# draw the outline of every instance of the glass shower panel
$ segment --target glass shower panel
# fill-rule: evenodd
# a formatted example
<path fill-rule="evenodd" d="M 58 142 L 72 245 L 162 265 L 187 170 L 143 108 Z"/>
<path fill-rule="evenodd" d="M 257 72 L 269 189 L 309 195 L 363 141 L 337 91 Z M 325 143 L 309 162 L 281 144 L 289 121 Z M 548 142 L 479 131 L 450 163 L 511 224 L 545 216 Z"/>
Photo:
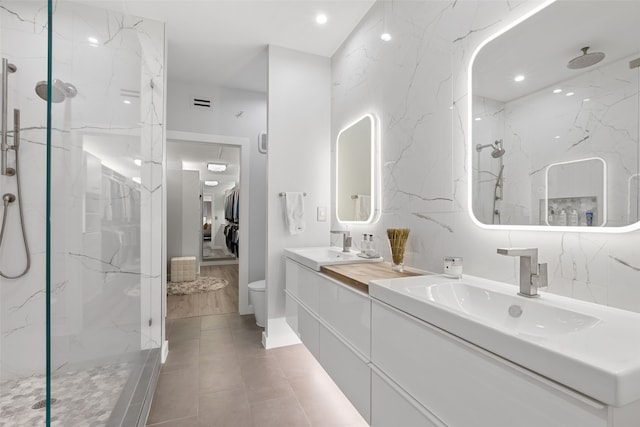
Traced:
<path fill-rule="evenodd" d="M 0 357 L 0 425 L 14 426 L 23 425 L 45 425 L 46 372 L 45 251 L 46 134 L 46 102 L 38 98 L 34 90 L 36 82 L 47 78 L 47 1 L 0 1 L 0 57 L 5 58 L 15 72 L 0 71 L 7 80 L 6 91 L 1 95 L 7 111 L 6 129 L 8 149 L 5 154 L 8 175 L 0 175 L 0 195 L 7 195 L 7 203 L 0 206 L 0 214 L 6 225 L 0 246 Z M 20 125 L 19 140 L 14 133 L 14 125 Z M 20 210 L 23 214 L 25 240 L 22 234 Z M 20 110 L 19 119 L 14 114 L 14 109 Z"/>
<path fill-rule="evenodd" d="M 53 16 L 53 34 L 51 102 L 51 173 L 49 182 L 51 198 L 51 378 L 50 417 L 64 425 L 135 425 L 145 396 L 136 393 L 147 364 L 160 345 L 159 331 L 154 323 L 154 311 L 160 307 L 159 283 L 160 274 L 153 271 L 153 236 L 161 233 L 153 211 L 155 181 L 162 175 L 152 173 L 161 164 L 162 134 L 161 122 L 162 102 L 155 80 L 162 82 L 163 27 L 158 23 L 81 3 L 58 1 Z"/>

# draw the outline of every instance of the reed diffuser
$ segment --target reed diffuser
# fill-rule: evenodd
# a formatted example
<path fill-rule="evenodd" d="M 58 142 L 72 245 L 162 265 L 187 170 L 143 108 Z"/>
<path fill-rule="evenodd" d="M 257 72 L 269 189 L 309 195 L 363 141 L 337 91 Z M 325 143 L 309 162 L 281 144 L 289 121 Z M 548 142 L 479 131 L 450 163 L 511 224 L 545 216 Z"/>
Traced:
<path fill-rule="evenodd" d="M 392 270 L 403 272 L 404 268 L 404 256 L 406 244 L 410 229 L 405 228 L 391 228 L 386 230 L 390 244 L 392 257 Z"/>

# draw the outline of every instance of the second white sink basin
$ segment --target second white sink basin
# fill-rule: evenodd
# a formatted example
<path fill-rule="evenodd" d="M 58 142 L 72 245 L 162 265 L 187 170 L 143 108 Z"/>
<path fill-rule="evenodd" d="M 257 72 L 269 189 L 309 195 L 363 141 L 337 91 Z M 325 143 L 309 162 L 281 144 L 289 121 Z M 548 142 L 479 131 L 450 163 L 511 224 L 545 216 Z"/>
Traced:
<path fill-rule="evenodd" d="M 406 290 L 408 294 L 429 300 L 501 327 L 509 329 L 515 333 L 540 337 L 545 337 L 574 332 L 594 326 L 601 320 L 592 316 L 558 307 L 534 303 L 530 300 L 514 295 L 509 295 L 458 281 L 446 281 L 442 283 L 409 286 Z"/>
<path fill-rule="evenodd" d="M 466 275 L 461 279 L 448 279 L 440 274 L 393 279 L 374 280 L 369 283 L 370 296 L 501 357 L 608 405 L 620 407 L 640 400 L 640 314 L 560 296 L 543 291 L 540 298 L 528 298 L 517 295 L 518 286 Z"/>
<path fill-rule="evenodd" d="M 337 247 L 305 247 L 301 248 L 285 248 L 285 256 L 307 267 L 317 271 L 324 265 L 331 265 L 370 262 L 380 262 L 384 259 L 382 257 L 370 259 L 360 257 L 357 252 L 353 251 L 347 252 L 343 252 L 341 248 Z"/>

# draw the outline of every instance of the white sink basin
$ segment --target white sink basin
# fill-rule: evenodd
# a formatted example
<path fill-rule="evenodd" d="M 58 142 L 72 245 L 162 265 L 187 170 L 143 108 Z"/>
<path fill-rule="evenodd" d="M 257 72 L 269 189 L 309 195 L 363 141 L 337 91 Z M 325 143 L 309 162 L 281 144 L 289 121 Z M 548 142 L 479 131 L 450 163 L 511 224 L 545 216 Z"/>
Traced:
<path fill-rule="evenodd" d="M 517 286 L 466 275 L 461 280 L 449 279 L 441 275 L 431 275 L 395 279 L 375 280 L 369 283 L 370 296 L 528 369 L 609 405 L 622 406 L 640 399 L 640 314 L 559 296 L 541 291 L 541 298 L 526 298 L 517 295 Z"/>
<path fill-rule="evenodd" d="M 342 252 L 342 248 L 336 247 L 307 247 L 303 248 L 289 248 L 285 249 L 285 256 L 318 272 L 323 265 L 331 265 L 357 263 L 370 262 L 382 262 L 382 257 L 370 259 L 358 256 L 358 252 L 353 251 L 349 252 Z"/>
<path fill-rule="evenodd" d="M 419 298 L 423 298 L 445 306 L 455 311 L 466 314 L 497 326 L 509 329 L 515 333 L 540 337 L 546 337 L 574 332 L 594 326 L 601 320 L 592 316 L 554 306 L 539 304 L 534 301 L 514 295 L 510 295 L 462 282 L 457 281 L 432 284 L 422 284 L 406 288 L 408 294 Z"/>

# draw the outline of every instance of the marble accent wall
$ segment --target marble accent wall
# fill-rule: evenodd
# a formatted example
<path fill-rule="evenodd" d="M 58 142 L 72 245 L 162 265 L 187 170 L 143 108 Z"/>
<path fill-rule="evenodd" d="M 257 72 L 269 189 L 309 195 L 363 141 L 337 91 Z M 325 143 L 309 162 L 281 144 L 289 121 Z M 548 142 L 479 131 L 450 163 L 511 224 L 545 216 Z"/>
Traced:
<path fill-rule="evenodd" d="M 442 272 L 442 257 L 446 255 L 463 256 L 465 272 L 516 284 L 517 259 L 496 255 L 496 248 L 512 246 L 540 248 L 540 262 L 549 262 L 549 292 L 640 312 L 640 254 L 635 247 L 639 232 L 620 234 L 594 234 L 548 231 L 544 232 L 489 230 L 478 227 L 469 217 L 467 165 L 468 66 L 473 52 L 482 41 L 540 4 L 536 1 L 451 1 L 408 2 L 377 2 L 332 58 L 332 149 L 334 155 L 336 135 L 346 124 L 368 112 L 375 114 L 381 122 L 382 168 L 382 219 L 375 225 L 350 227 L 354 233 L 373 232 L 377 246 L 390 258 L 384 229 L 401 226 L 411 228 L 405 264 L 437 272 Z M 383 42 L 379 35 L 386 29 L 392 36 L 391 42 Z"/>
<path fill-rule="evenodd" d="M 52 105 L 52 129 L 51 280 L 53 370 L 63 370 L 71 366 L 97 364 L 124 357 L 141 349 L 161 346 L 161 224 L 164 97 L 164 25 L 157 22 L 70 2 L 57 2 L 54 17 L 53 77 L 74 85 L 79 92 L 75 97 Z M 3 379 L 44 373 L 45 349 L 46 102 L 35 95 L 35 82 L 47 79 L 47 2 L 2 1 L 0 9 L 0 50 L 19 70 L 9 78 L 9 108 L 20 108 L 22 112 L 20 159 L 25 224 L 32 258 L 31 270 L 22 278 L 14 280 L 0 279 L 1 357 L 0 373 Z M 0 250 L 0 268 L 14 274 L 24 262 L 17 218 L 17 206 L 8 210 L 9 230 Z M 0 180 L 2 192 L 15 192 L 15 178 L 2 176 Z"/>
<path fill-rule="evenodd" d="M 638 214 L 629 211 L 629 179 L 638 173 L 638 108 L 640 72 L 629 69 L 629 63 L 637 54 L 594 69 L 583 72 L 576 77 L 505 103 L 474 96 L 474 117 L 483 119 L 473 122 L 473 139 L 483 144 L 502 138 L 506 152 L 502 159 L 504 163 L 504 199 L 499 205 L 503 224 L 539 224 L 539 201 L 545 197 L 545 170 L 550 164 L 589 158 L 597 156 L 605 161 L 608 169 L 607 226 L 618 227 L 633 223 Z M 492 159 L 489 148 L 480 154 L 474 153 L 474 171 L 480 183 L 480 193 L 474 201 L 477 217 L 486 223 L 491 223 L 492 189 L 490 194 L 483 192 L 489 182 L 493 188 L 498 160 Z M 583 196 L 588 195 L 565 192 L 564 195 Z M 552 93 L 555 88 L 563 89 L 562 93 Z M 573 96 L 565 96 L 572 91 Z"/>

